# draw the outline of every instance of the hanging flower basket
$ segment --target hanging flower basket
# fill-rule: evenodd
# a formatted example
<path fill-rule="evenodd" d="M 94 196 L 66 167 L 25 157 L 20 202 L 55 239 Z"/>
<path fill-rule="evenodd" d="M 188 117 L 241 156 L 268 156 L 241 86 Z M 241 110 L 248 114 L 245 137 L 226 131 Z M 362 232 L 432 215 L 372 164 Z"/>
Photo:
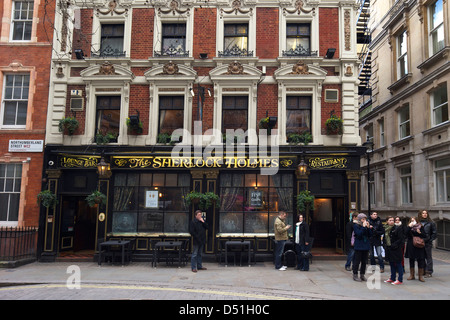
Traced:
<path fill-rule="evenodd" d="M 311 194 L 310 190 L 305 190 L 300 192 L 297 196 L 297 209 L 301 212 L 305 212 L 308 207 L 310 210 L 314 210 L 314 204 L 315 196 Z"/>
<path fill-rule="evenodd" d="M 86 197 L 86 200 L 89 206 L 92 207 L 97 206 L 95 205 L 101 204 L 106 205 L 107 199 L 106 195 L 105 195 L 99 191 L 96 190 Z"/>
<path fill-rule="evenodd" d="M 332 114 L 329 119 L 327 119 L 325 124 L 326 128 L 326 134 L 329 135 L 342 135 L 343 133 L 343 120 L 339 117 L 333 114 Z"/>
<path fill-rule="evenodd" d="M 130 118 L 127 118 L 126 121 L 128 133 L 130 135 L 135 135 L 142 134 L 143 130 L 143 124 L 140 120 L 138 123 L 139 124 L 132 124 Z"/>
<path fill-rule="evenodd" d="M 78 120 L 72 117 L 65 117 L 59 121 L 59 132 L 63 132 L 63 134 L 68 135 L 73 135 L 76 130 L 79 126 L 79 124 Z"/>
<path fill-rule="evenodd" d="M 220 200 L 219 196 L 212 192 L 201 193 L 195 191 L 191 191 L 189 194 L 184 197 L 185 200 L 187 205 L 189 205 L 193 204 L 198 205 L 199 209 L 204 210 L 210 208 L 214 203 L 217 208 L 221 207 L 220 206 Z"/>
<path fill-rule="evenodd" d="M 44 207 L 48 208 L 56 206 L 58 202 L 56 195 L 49 190 L 43 190 L 45 191 L 41 191 L 37 196 L 38 204 L 42 204 Z"/>

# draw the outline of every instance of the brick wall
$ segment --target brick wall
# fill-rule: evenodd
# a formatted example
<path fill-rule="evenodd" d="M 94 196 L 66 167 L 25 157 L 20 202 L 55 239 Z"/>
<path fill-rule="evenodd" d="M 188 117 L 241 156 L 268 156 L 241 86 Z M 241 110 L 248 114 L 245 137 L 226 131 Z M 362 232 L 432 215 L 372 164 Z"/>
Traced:
<path fill-rule="evenodd" d="M 321 113 L 321 132 L 322 134 L 326 134 L 325 124 L 326 120 L 330 117 L 332 110 L 336 116 L 342 117 L 342 87 L 339 83 L 334 85 L 324 85 L 322 89 L 321 106 L 322 104 Z M 339 90 L 338 95 L 338 102 L 336 103 L 325 102 L 325 90 L 327 90 L 328 89 L 337 89 Z"/>
<path fill-rule="evenodd" d="M 149 85 L 130 85 L 129 111 L 129 115 L 136 115 L 139 110 L 139 116 L 140 120 L 143 124 L 143 133 L 141 134 L 147 135 L 149 131 L 148 123 L 149 121 L 149 108 L 150 104 L 149 93 Z M 158 120 L 156 120 L 154 122 L 156 126 Z"/>
<path fill-rule="evenodd" d="M 133 9 L 132 32 L 131 37 L 131 41 L 132 45 L 130 54 L 132 59 L 146 59 L 153 56 L 153 40 L 152 42 L 154 31 L 153 33 L 154 23 L 154 8 L 149 9 Z"/>
<path fill-rule="evenodd" d="M 328 48 L 335 48 L 336 50 L 333 58 L 339 58 L 339 13 L 338 8 L 320 8 L 319 11 L 319 56 L 325 56 Z"/>
<path fill-rule="evenodd" d="M 73 29 L 72 59 L 76 59 L 74 51 L 76 49 L 82 49 L 85 57 L 90 57 L 91 53 L 92 33 L 92 29 L 93 9 L 81 9 L 80 12 L 81 25 L 81 29 Z"/>
<path fill-rule="evenodd" d="M 216 47 L 216 23 L 217 9 L 213 8 L 196 8 L 194 16 L 193 53 L 194 58 L 198 59 L 200 53 L 208 53 L 208 59 L 215 57 Z"/>
<path fill-rule="evenodd" d="M 256 45 L 256 56 L 262 59 L 269 58 L 274 58 L 278 57 L 279 49 L 279 8 L 257 8 Z"/>

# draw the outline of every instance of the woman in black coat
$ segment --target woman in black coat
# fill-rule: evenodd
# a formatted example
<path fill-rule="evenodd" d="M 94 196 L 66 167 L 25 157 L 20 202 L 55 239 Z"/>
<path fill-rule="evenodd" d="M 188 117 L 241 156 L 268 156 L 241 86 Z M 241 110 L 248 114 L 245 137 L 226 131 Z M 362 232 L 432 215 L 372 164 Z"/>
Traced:
<path fill-rule="evenodd" d="M 428 237 L 424 230 L 423 225 L 417 222 L 416 218 L 412 217 L 406 229 L 407 239 L 407 244 L 405 253 L 405 257 L 409 258 L 410 266 L 410 277 L 406 280 L 415 280 L 415 262 L 417 259 L 418 267 L 418 271 L 419 281 L 425 282 L 424 278 L 425 258 L 425 248 L 418 248 L 413 245 L 413 237 L 417 236 L 421 238 L 426 242 Z"/>
<path fill-rule="evenodd" d="M 384 239 L 386 246 L 386 257 L 389 261 L 391 271 L 391 275 L 389 279 L 384 282 L 388 283 L 392 283 L 393 285 L 397 285 L 402 284 L 403 280 L 403 269 L 402 265 L 403 253 L 402 249 L 404 242 L 404 232 L 402 227 L 395 225 L 394 217 L 388 217 L 386 221 L 387 221 L 387 225 L 385 225 L 385 235 Z M 398 280 L 396 280 L 396 275 L 398 272 Z"/>

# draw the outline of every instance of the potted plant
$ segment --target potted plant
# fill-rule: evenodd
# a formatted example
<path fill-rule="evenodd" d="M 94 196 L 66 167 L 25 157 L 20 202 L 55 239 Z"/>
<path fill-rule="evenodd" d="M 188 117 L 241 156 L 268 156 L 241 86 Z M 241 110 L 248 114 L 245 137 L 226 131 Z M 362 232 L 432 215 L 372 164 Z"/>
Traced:
<path fill-rule="evenodd" d="M 90 207 L 94 207 L 96 205 L 101 204 L 105 205 L 107 201 L 107 196 L 100 192 L 101 191 L 96 190 L 86 197 L 86 200 L 88 204 Z"/>
<path fill-rule="evenodd" d="M 325 127 L 326 125 L 326 131 L 327 135 L 342 135 L 343 133 L 343 120 L 339 117 L 334 114 L 331 114 L 330 118 L 326 120 Z"/>
<path fill-rule="evenodd" d="M 99 131 L 96 135 L 95 138 L 95 142 L 99 145 L 101 145 L 109 143 L 111 141 L 116 139 L 117 137 L 116 135 L 110 132 L 103 134 L 103 133 Z"/>
<path fill-rule="evenodd" d="M 79 124 L 78 120 L 73 117 L 64 117 L 66 118 L 62 118 L 59 122 L 59 132 L 63 132 L 65 134 L 69 135 L 73 135 L 76 129 L 78 128 Z"/>
<path fill-rule="evenodd" d="M 137 122 L 132 122 L 130 118 L 129 117 L 126 119 L 126 123 L 128 130 L 128 134 L 134 135 L 141 134 L 142 134 L 143 130 L 143 124 L 140 120 L 136 123 Z"/>
<path fill-rule="evenodd" d="M 184 197 L 185 200 L 187 205 L 196 204 L 194 203 L 199 203 L 201 198 L 202 198 L 202 193 L 194 191 L 192 191 Z"/>
<path fill-rule="evenodd" d="M 204 193 L 200 201 L 199 206 L 200 209 L 204 209 L 205 210 L 211 207 L 212 204 L 215 204 L 218 209 L 220 206 L 220 200 L 219 196 L 212 192 L 207 192 L 205 193 Z"/>
<path fill-rule="evenodd" d="M 159 143 L 166 144 L 171 142 L 171 135 L 167 133 L 159 133 L 157 137 L 157 143 Z"/>
<path fill-rule="evenodd" d="M 312 135 L 307 131 L 306 131 L 301 134 L 293 133 L 288 134 L 287 139 L 287 141 L 291 144 L 296 145 L 302 143 L 305 145 L 308 145 L 311 141 L 312 143 Z"/>
<path fill-rule="evenodd" d="M 260 129 L 267 129 L 267 135 L 270 135 L 271 131 L 275 126 L 277 121 L 277 117 L 271 117 L 267 116 L 267 117 L 260 119 L 259 124 L 260 125 L 258 125 Z"/>
<path fill-rule="evenodd" d="M 45 191 L 41 191 L 37 196 L 38 204 L 42 204 L 43 206 L 47 208 L 54 207 L 58 202 L 56 195 L 49 190 L 43 190 Z"/>
<path fill-rule="evenodd" d="M 297 196 L 297 208 L 300 212 L 304 212 L 308 209 L 314 210 L 314 204 L 315 196 L 311 194 L 309 190 L 302 190 Z"/>

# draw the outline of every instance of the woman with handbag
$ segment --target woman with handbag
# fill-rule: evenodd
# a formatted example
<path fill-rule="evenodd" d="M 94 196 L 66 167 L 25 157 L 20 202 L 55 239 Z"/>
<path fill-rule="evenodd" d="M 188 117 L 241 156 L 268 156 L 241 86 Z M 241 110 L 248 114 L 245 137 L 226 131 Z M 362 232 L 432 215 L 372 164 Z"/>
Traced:
<path fill-rule="evenodd" d="M 415 217 L 412 217 L 407 227 L 407 231 L 406 232 L 408 240 L 405 255 L 405 257 L 409 258 L 410 266 L 410 276 L 407 280 L 415 280 L 415 262 L 417 259 L 418 267 L 418 277 L 420 282 L 425 282 L 424 278 L 425 258 L 425 243 L 427 239 L 428 235 L 424 232 L 424 228 L 422 224 L 418 223 Z"/>

